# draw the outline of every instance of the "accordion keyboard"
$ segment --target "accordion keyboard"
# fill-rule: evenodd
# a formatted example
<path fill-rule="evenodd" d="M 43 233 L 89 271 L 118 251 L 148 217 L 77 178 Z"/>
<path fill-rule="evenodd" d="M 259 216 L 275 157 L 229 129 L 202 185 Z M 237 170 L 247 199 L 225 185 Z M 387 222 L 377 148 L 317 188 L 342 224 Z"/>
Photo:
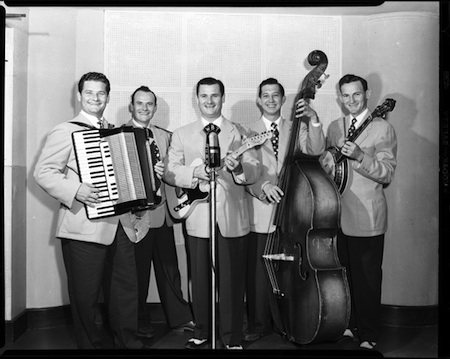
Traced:
<path fill-rule="evenodd" d="M 99 131 L 97 130 L 89 130 L 74 133 L 73 136 L 74 145 L 76 150 L 77 159 L 81 181 L 95 185 L 100 190 L 99 195 L 100 203 L 92 207 L 86 207 L 88 219 L 110 216 L 115 214 L 114 205 L 119 198 L 117 184 L 115 178 L 112 160 L 108 142 L 106 141 L 101 141 Z"/>

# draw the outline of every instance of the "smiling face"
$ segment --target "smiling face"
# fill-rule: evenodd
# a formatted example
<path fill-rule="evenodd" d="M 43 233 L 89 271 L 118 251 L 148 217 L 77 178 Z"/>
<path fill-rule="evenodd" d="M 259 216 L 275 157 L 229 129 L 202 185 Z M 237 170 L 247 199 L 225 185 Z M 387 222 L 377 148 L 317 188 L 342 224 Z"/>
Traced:
<path fill-rule="evenodd" d="M 261 94 L 258 98 L 257 101 L 261 108 L 264 116 L 269 120 L 276 121 L 279 117 L 281 112 L 281 108 L 285 101 L 286 97 L 282 95 L 279 85 L 275 84 L 268 84 L 261 87 Z"/>
<path fill-rule="evenodd" d="M 340 89 L 340 99 L 351 115 L 355 117 L 362 113 L 367 107 L 367 102 L 370 95 L 370 90 L 364 91 L 363 84 L 359 81 L 356 81 L 343 84 Z"/>
<path fill-rule="evenodd" d="M 98 118 L 101 118 L 108 102 L 109 102 L 109 96 L 106 89 L 106 83 L 99 81 L 89 81 L 84 82 L 82 91 L 77 93 L 77 97 L 80 103 L 82 110 L 88 114 L 92 115 Z"/>
<path fill-rule="evenodd" d="M 157 110 L 156 99 L 153 93 L 144 91 L 137 91 L 134 95 L 133 103 L 130 104 L 130 111 L 133 118 L 139 123 L 145 127 L 147 127 L 148 124 L 153 117 Z"/>
<path fill-rule="evenodd" d="M 204 118 L 212 121 L 216 119 L 221 116 L 222 105 L 225 101 L 225 95 L 221 94 L 220 88 L 218 84 L 208 85 L 203 85 L 203 84 L 198 87 L 197 102 L 198 106 L 201 113 Z"/>

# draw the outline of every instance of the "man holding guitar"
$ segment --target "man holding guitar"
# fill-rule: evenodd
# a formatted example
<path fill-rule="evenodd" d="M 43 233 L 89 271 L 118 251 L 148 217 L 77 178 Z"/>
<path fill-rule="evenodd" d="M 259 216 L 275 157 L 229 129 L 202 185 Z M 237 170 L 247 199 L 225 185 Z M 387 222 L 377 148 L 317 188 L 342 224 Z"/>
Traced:
<path fill-rule="evenodd" d="M 249 239 L 246 295 L 248 324 L 244 337 L 244 341 L 254 341 L 272 332 L 271 315 L 269 305 L 269 291 L 268 284 L 261 258 L 264 252 L 268 234 L 276 231 L 273 223 L 276 205 L 284 194 L 282 190 L 278 185 L 278 180 L 285 158 L 293 122 L 285 119 L 281 116 L 281 109 L 286 99 L 283 86 L 274 78 L 268 78 L 259 85 L 257 102 L 262 114 L 260 120 L 244 127 L 248 130 L 248 136 L 267 130 L 275 131 L 272 141 L 268 141 L 258 148 L 259 159 L 262 165 L 262 173 L 260 179 L 254 184 L 247 186 L 251 233 Z M 296 105 L 296 118 L 306 116 L 309 121 L 302 121 L 300 126 L 299 145 L 303 152 L 310 155 L 319 155 L 325 150 L 325 139 L 321 124 L 315 111 L 311 109 L 305 100 L 301 98 Z"/>
<path fill-rule="evenodd" d="M 200 119 L 179 128 L 173 132 L 171 143 L 165 162 L 164 180 L 174 186 L 190 189 L 194 189 L 203 181 L 209 181 L 211 171 L 217 171 L 216 201 L 217 213 L 217 240 L 219 311 L 219 333 L 223 343 L 229 349 L 241 349 L 244 303 L 247 238 L 250 228 L 244 185 L 254 183 L 260 176 L 260 165 L 254 149 L 249 149 L 238 156 L 234 153 L 227 154 L 242 147 L 242 135 L 237 126 L 222 116 L 222 106 L 225 101 L 224 84 L 219 80 L 208 77 L 199 81 L 196 88 L 197 104 L 201 114 Z M 211 328 L 211 269 L 209 239 L 210 235 L 210 210 L 208 201 L 201 201 L 195 206 L 185 221 L 187 236 L 186 240 L 191 273 L 193 310 L 196 323 L 193 337 L 184 346 L 189 349 L 204 348 L 210 341 L 209 333 Z M 211 169 L 206 166 L 206 152 L 207 136 L 204 129 L 212 129 L 216 132 L 221 155 L 219 169 Z M 192 166 L 199 158 L 200 164 Z"/>
<path fill-rule="evenodd" d="M 153 147 L 151 152 L 154 159 L 153 168 L 156 180 L 160 182 L 156 194 L 161 198 L 160 203 L 154 207 L 130 214 L 136 230 L 139 241 L 134 245 L 138 279 L 138 311 L 139 317 L 138 336 L 151 339 L 154 335 L 154 331 L 150 324 L 151 320 L 147 302 L 152 263 L 153 263 L 159 296 L 168 325 L 174 330 L 193 330 L 194 325 L 189 304 L 184 300 L 181 288 L 181 282 L 172 221 L 167 211 L 165 196 L 166 185 L 161 180 L 164 168 L 163 161 L 170 142 L 170 132 L 150 123 L 157 110 L 157 97 L 147 86 L 141 86 L 132 93 L 129 108 L 132 118 L 126 125 L 130 126 L 150 129 L 148 143 Z"/>
<path fill-rule="evenodd" d="M 337 241 L 338 253 L 341 264 L 346 267 L 349 280 L 352 306 L 349 328 L 345 331 L 344 336 L 359 337 L 361 348 L 371 349 L 375 347 L 380 335 L 380 317 L 382 264 L 385 233 L 387 229 L 387 206 L 383 188 L 393 180 L 396 165 L 397 141 L 393 126 L 382 118 L 375 116 L 368 125 L 366 120 L 372 116 L 367 107 L 367 102 L 371 92 L 365 79 L 350 74 L 342 77 L 339 82 L 340 100 L 349 114 L 332 122 L 327 131 L 327 148 L 339 148 L 348 163 L 348 183 L 341 196 L 341 226 Z M 355 140 L 355 131 L 360 133 Z M 363 127 L 363 131 L 358 131 L 359 126 Z M 354 142 L 347 140 L 353 138 Z"/>

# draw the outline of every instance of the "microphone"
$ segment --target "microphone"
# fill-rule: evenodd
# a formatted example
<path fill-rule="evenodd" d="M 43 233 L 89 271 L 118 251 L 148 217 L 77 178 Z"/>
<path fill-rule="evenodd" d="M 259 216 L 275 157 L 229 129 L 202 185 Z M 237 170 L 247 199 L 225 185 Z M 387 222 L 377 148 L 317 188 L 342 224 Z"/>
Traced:
<path fill-rule="evenodd" d="M 207 134 L 207 166 L 210 168 L 215 168 L 220 167 L 221 162 L 220 149 L 219 145 L 218 134 L 214 131 L 212 131 Z"/>

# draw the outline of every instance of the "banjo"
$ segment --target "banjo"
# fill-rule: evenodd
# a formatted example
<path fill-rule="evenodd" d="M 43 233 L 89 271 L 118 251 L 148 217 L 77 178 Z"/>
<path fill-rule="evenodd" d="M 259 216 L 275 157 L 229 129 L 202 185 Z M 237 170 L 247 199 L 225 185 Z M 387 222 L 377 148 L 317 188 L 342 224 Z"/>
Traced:
<path fill-rule="evenodd" d="M 340 148 L 334 146 L 329 148 L 320 156 L 319 161 L 326 173 L 330 176 L 337 186 L 339 193 L 343 194 L 347 186 L 349 177 L 349 165 L 347 157 L 343 155 Z M 345 140 L 348 141 L 355 142 L 355 141 L 367 126 L 371 123 L 373 119 L 379 117 L 385 120 L 386 114 L 394 109 L 396 101 L 389 98 L 385 100 L 383 104 L 378 106 L 350 136 Z"/>

